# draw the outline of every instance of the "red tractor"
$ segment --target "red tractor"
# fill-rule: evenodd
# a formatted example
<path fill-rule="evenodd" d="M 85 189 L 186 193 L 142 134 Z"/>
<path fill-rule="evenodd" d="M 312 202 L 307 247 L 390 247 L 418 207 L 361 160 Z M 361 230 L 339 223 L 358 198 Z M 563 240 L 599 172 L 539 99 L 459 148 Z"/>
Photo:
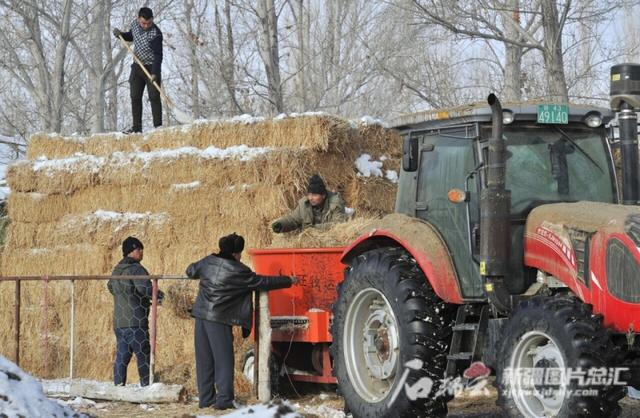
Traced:
<path fill-rule="evenodd" d="M 478 361 L 495 372 L 500 404 L 510 417 L 618 416 L 626 385 L 640 387 L 637 332 L 640 328 L 640 224 L 637 122 L 636 109 L 640 109 L 640 65 L 622 64 L 611 69 L 611 106 L 618 113 L 623 191 L 619 193 L 607 126 L 615 114 L 607 109 L 571 105 L 519 104 L 502 106 L 496 96 L 489 96 L 488 105 L 408 115 L 395 126 L 404 138 L 402 166 L 395 213 L 382 219 L 376 229 L 347 247 L 341 260 L 347 267 L 333 309 L 331 353 L 339 390 L 354 417 L 445 416 L 450 395 L 445 385 Z"/>

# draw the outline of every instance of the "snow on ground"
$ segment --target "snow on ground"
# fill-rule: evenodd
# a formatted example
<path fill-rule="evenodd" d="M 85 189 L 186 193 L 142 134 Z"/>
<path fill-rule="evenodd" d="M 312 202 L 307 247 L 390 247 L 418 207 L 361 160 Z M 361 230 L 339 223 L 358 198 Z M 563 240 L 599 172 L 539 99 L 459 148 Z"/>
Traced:
<path fill-rule="evenodd" d="M 68 407 L 46 397 L 43 392 L 42 385 L 35 379 L 23 371 L 12 362 L 0 355 L 0 408 L 1 416 L 12 418 L 15 417 L 43 418 L 86 417 L 86 415 L 77 413 Z"/>
<path fill-rule="evenodd" d="M 252 405 L 236 410 L 231 413 L 221 416 L 225 418 L 241 418 L 245 417 L 256 418 L 301 418 L 304 416 L 295 411 L 294 407 L 287 401 L 275 400 L 264 404 Z M 198 415 L 197 418 L 208 418 L 208 415 Z"/>
<path fill-rule="evenodd" d="M 299 409 L 300 412 L 306 415 L 314 415 L 319 417 L 328 418 L 345 418 L 346 416 L 344 412 L 329 405 L 315 405 L 301 406 L 294 404 L 293 406 Z"/>

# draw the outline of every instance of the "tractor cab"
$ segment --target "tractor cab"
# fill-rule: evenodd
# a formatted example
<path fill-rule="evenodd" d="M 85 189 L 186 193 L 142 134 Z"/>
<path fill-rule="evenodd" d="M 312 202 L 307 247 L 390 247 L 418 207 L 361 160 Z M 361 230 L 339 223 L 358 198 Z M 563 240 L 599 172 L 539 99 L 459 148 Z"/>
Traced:
<path fill-rule="evenodd" d="M 530 212 L 538 206 L 553 203 L 587 201 L 609 203 L 618 203 L 617 182 L 609 143 L 607 123 L 614 117 L 609 109 L 571 105 L 523 104 L 504 104 L 502 112 L 505 170 L 505 185 L 512 197 L 509 211 L 510 253 L 505 284 L 510 294 L 522 294 L 536 280 L 536 270 L 527 268 L 523 262 L 525 221 Z M 401 117 L 393 124 L 403 137 L 403 158 L 395 211 L 425 220 L 436 228 L 447 245 L 457 272 L 460 289 L 465 302 L 484 298 L 480 267 L 480 191 L 486 187 L 489 147 L 492 130 L 492 108 L 485 103 L 461 108 L 417 113 Z"/>

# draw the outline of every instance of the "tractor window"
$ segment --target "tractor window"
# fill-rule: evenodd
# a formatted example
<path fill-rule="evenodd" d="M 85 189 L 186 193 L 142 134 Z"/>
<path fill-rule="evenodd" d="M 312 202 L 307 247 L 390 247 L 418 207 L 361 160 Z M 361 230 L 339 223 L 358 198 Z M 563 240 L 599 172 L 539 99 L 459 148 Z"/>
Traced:
<path fill-rule="evenodd" d="M 570 125 L 561 127 L 551 126 L 505 126 L 504 133 L 507 143 L 507 165 L 506 185 L 512 194 L 512 214 L 526 214 L 536 206 L 546 203 L 579 201 L 583 200 L 603 202 L 613 202 L 615 192 L 611 169 L 601 131 L 583 127 Z"/>
<path fill-rule="evenodd" d="M 465 189 L 465 176 L 473 170 L 476 164 L 472 139 L 467 139 L 426 135 L 423 149 L 420 154 L 420 162 L 416 194 L 416 215 L 432 224 L 442 235 L 449 248 L 458 274 L 463 295 L 468 298 L 482 296 L 481 284 L 477 271 L 477 265 L 473 262 L 469 245 L 469 225 L 465 203 L 456 204 L 449 201 L 447 193 L 452 188 Z M 478 222 L 476 182 L 471 180 L 469 186 L 471 192 L 470 213 L 471 222 Z"/>

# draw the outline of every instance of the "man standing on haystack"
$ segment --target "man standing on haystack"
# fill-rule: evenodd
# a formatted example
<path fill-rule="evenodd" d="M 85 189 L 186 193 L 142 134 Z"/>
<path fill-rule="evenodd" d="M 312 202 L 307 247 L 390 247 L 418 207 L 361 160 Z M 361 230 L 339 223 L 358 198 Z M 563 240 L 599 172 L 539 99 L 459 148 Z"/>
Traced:
<path fill-rule="evenodd" d="M 153 11 L 147 7 L 142 7 L 139 11 L 137 20 L 133 21 L 129 32 L 123 32 L 116 28 L 112 31 L 116 38 L 122 37 L 125 41 L 134 43 L 134 52 L 147 70 L 152 75 L 150 80 L 142 69 L 135 61 L 132 65 L 129 80 L 133 125 L 128 129 L 123 133 L 137 133 L 142 132 L 142 99 L 145 86 L 146 86 L 151 107 L 154 127 L 162 126 L 162 109 L 159 91 L 153 85 L 152 80 L 161 86 L 161 67 L 163 56 L 163 34 L 153 21 Z"/>
<path fill-rule="evenodd" d="M 302 228 L 313 227 L 327 228 L 331 223 L 347 221 L 348 217 L 345 211 L 345 204 L 341 197 L 337 194 L 327 190 L 324 182 L 320 176 L 316 174 L 309 179 L 307 190 L 307 195 L 298 202 L 298 206 L 288 215 L 279 219 L 272 224 L 272 228 L 274 232 L 279 233 L 287 232 Z"/>
<path fill-rule="evenodd" d="M 240 326 L 243 330 L 243 338 L 248 336 L 252 327 L 253 315 L 252 291 L 257 290 L 270 290 L 289 287 L 297 281 L 294 277 L 258 275 L 240 261 L 244 245 L 244 238 L 234 233 L 219 239 L 219 253 L 209 255 L 187 267 L 186 274 L 193 279 L 200 279 L 199 292 L 192 310 L 192 315 L 195 319 L 195 329 L 194 336 L 197 382 L 200 408 L 234 409 L 234 354 L 232 326 Z"/>
<path fill-rule="evenodd" d="M 148 326 L 148 315 L 152 300 L 152 285 L 149 279 L 125 280 L 110 279 L 107 285 L 110 292 L 114 298 L 114 311 L 113 324 L 117 345 L 117 352 L 114 364 L 114 385 L 125 385 L 127 378 L 127 368 L 133 353 L 135 353 L 141 386 L 148 386 L 149 380 L 150 344 Z M 127 237 L 122 244 L 123 259 L 115 267 L 112 276 L 148 276 L 149 272 L 139 263 L 143 258 L 143 243 L 135 237 Z M 164 295 L 159 290 L 157 299 L 161 301 Z"/>

